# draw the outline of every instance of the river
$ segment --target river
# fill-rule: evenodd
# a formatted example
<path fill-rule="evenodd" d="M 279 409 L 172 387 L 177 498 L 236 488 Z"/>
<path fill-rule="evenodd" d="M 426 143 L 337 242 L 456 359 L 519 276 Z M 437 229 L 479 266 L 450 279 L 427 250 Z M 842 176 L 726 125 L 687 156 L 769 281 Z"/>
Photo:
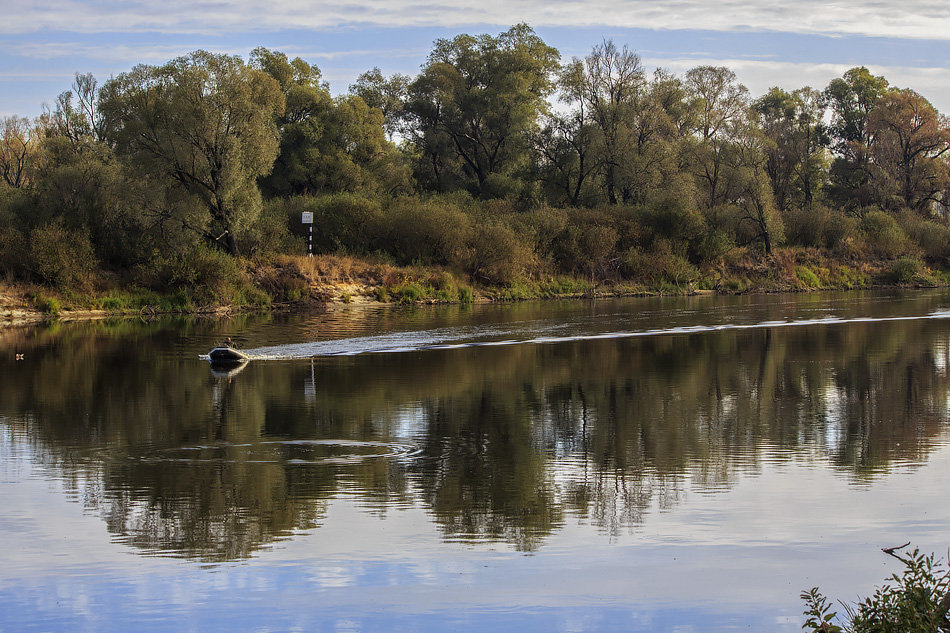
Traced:
<path fill-rule="evenodd" d="M 803 590 L 817 585 L 833 597 L 854 601 L 898 569 L 879 549 L 907 542 L 944 556 L 950 541 L 946 481 L 950 480 L 950 291 L 932 291 L 563 301 L 502 305 L 342 308 L 310 314 L 211 319 L 126 320 L 57 324 L 0 332 L 0 631 L 460 631 L 777 631 L 800 631 Z M 253 358 L 246 366 L 214 367 L 198 357 L 227 335 Z"/>

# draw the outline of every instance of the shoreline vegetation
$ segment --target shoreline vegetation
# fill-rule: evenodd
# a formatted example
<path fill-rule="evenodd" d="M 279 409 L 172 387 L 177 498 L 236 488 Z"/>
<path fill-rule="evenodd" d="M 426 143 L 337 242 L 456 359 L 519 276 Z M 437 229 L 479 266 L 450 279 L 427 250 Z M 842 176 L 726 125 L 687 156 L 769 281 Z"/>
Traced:
<path fill-rule="evenodd" d="M 234 302 L 218 302 L 213 295 L 193 295 L 188 292 L 160 293 L 146 289 L 116 287 L 78 294 L 35 284 L 0 282 L 0 327 L 20 326 L 54 320 L 81 320 L 117 317 L 154 317 L 170 315 L 220 316 L 269 311 L 305 311 L 323 308 L 329 304 L 367 306 L 422 304 L 458 304 L 558 299 L 601 299 L 615 297 L 681 296 L 711 294 L 785 293 L 882 288 L 929 288 L 949 286 L 947 273 L 922 267 L 919 262 L 906 260 L 866 262 L 839 261 L 819 251 L 780 249 L 770 257 L 748 257 L 707 273 L 704 277 L 679 284 L 666 281 L 653 285 L 631 281 L 606 282 L 569 277 L 526 280 L 503 286 L 471 285 L 448 270 L 415 266 L 400 267 L 358 258 L 338 255 L 282 256 L 261 260 L 238 260 L 239 280 Z"/>
<path fill-rule="evenodd" d="M 89 318 L 106 315 L 209 314 L 309 307 L 335 303 L 460 303 L 574 297 L 803 291 L 898 286 L 950 286 L 950 121 L 922 96 L 857 66 L 822 88 L 779 89 L 754 98 L 727 67 L 699 66 L 680 75 L 645 68 L 635 51 L 605 39 L 582 58 L 565 59 L 524 23 L 497 34 L 463 35 L 436 40 L 417 77 L 367 70 L 343 95 L 333 96 L 316 65 L 261 47 L 246 59 L 199 50 L 161 65 L 139 65 L 101 84 L 92 75 L 81 74 L 38 119 L 4 116 L 0 130 L 0 326 L 51 318 Z"/>

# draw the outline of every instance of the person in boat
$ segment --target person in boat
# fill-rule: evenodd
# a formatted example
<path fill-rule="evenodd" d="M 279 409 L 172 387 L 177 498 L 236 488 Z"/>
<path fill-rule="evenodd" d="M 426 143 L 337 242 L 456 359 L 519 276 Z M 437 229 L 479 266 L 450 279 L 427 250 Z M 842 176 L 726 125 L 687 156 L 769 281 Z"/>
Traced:
<path fill-rule="evenodd" d="M 220 346 L 223 347 L 234 349 L 236 347 L 232 341 L 230 337 L 226 337 Z"/>

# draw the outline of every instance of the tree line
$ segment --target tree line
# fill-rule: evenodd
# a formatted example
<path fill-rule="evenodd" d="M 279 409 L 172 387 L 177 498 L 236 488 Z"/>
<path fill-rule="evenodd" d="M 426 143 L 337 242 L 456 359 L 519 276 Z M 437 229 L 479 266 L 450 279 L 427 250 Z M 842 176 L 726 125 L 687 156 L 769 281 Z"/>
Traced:
<path fill-rule="evenodd" d="M 333 97 L 317 66 L 277 51 L 257 47 L 247 58 L 198 51 L 157 66 L 141 65 L 101 83 L 84 73 L 37 119 L 4 117 L 0 139 L 0 265 L 7 275 L 80 290 L 109 281 L 157 288 L 222 288 L 241 276 L 241 258 L 301 252 L 300 211 L 314 211 L 317 250 L 446 267 L 477 282 L 507 285 L 518 279 L 570 274 L 594 281 L 628 279 L 678 283 L 700 281 L 707 270 L 738 254 L 770 254 L 779 246 L 818 248 L 851 260 L 909 257 L 942 269 L 950 262 L 950 121 L 916 91 L 897 87 L 859 66 L 821 88 L 773 89 L 755 99 L 726 66 L 697 66 L 681 76 L 659 69 L 649 73 L 636 52 L 607 40 L 584 57 L 565 60 L 527 25 L 519 24 L 499 34 L 461 35 L 436 40 L 418 75 L 384 75 L 377 67 L 359 76 L 347 93 Z"/>

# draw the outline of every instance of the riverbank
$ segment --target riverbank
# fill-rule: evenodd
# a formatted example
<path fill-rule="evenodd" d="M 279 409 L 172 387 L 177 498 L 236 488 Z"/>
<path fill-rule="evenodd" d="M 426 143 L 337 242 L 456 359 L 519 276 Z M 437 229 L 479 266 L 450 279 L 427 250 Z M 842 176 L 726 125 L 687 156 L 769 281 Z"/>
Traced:
<path fill-rule="evenodd" d="M 169 294 L 105 283 L 84 294 L 58 292 L 55 288 L 11 282 L 0 283 L 0 327 L 15 327 L 49 320 L 72 321 L 127 316 L 150 318 L 165 314 L 189 314 L 219 316 L 243 312 L 277 310 L 304 311 L 331 304 L 375 305 L 394 304 L 495 302 L 563 298 L 599 298 L 629 296 L 803 292 L 884 287 L 936 287 L 950 285 L 950 273 L 926 267 L 918 258 L 906 257 L 895 260 L 848 260 L 817 249 L 778 249 L 771 256 L 746 254 L 672 283 L 667 275 L 661 278 L 587 280 L 574 277 L 524 279 L 505 285 L 480 284 L 443 268 L 399 265 L 340 255 L 290 256 L 245 260 L 241 264 L 246 292 L 221 294 L 213 291 L 182 290 Z"/>

